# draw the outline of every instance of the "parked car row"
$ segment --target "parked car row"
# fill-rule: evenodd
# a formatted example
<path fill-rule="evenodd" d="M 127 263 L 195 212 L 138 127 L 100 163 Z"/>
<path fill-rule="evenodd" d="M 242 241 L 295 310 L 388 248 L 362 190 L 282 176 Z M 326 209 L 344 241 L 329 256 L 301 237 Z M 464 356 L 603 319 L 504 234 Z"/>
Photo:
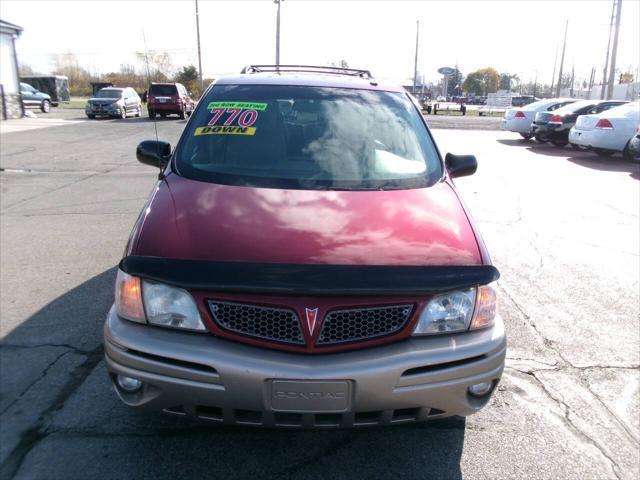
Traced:
<path fill-rule="evenodd" d="M 533 138 L 540 143 L 548 142 L 562 148 L 568 144 L 577 149 L 591 150 L 602 156 L 609 156 L 621 151 L 626 158 L 637 159 L 637 153 L 634 157 L 632 140 L 637 137 L 638 127 L 640 123 L 639 102 L 632 103 L 616 100 L 583 100 L 558 98 L 541 100 L 530 104 L 522 108 L 507 110 L 501 124 L 502 129 L 518 133 L 526 140 Z"/>
<path fill-rule="evenodd" d="M 93 119 L 99 116 L 105 116 L 124 119 L 132 115 L 139 118 L 142 114 L 142 99 L 132 87 L 112 87 L 101 88 L 92 98 L 90 98 L 85 106 L 85 112 L 88 118 Z M 183 85 L 179 83 L 152 83 L 146 93 L 147 108 L 149 117 L 153 119 L 158 115 L 162 117 L 172 114 L 178 115 L 182 119 L 190 116 L 194 109 L 195 103 Z"/>

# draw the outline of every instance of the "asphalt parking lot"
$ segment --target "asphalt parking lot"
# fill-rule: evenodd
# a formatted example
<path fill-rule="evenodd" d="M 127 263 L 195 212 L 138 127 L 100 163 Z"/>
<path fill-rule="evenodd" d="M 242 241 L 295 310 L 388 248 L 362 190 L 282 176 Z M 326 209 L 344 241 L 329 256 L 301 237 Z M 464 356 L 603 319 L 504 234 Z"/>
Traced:
<path fill-rule="evenodd" d="M 500 307 L 510 341 L 505 375 L 490 405 L 474 416 L 417 425 L 347 431 L 285 431 L 224 428 L 156 415 L 133 413 L 117 400 L 109 385 L 102 360 L 101 327 L 112 300 L 115 268 L 134 222 L 156 179 L 156 170 L 136 163 L 134 152 L 138 141 L 154 137 L 154 124 L 147 119 L 86 121 L 81 110 L 57 110 L 48 117 L 0 125 L 1 248 L 0 295 L 1 332 L 0 365 L 0 479 L 170 478 L 332 478 L 434 478 L 631 479 L 640 476 L 640 258 L 639 254 L 640 166 L 617 158 L 601 159 L 591 153 L 522 141 L 516 134 L 494 130 L 433 129 L 442 152 L 475 153 L 480 165 L 476 175 L 456 182 L 479 227 L 500 272 Z M 157 122 L 158 137 L 174 144 L 186 122 L 169 118 Z"/>

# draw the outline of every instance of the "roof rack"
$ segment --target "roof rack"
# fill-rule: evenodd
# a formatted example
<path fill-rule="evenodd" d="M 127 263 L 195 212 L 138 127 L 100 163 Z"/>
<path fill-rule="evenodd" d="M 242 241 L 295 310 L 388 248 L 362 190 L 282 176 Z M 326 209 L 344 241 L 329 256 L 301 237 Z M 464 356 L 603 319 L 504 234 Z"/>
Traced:
<path fill-rule="evenodd" d="M 245 74 L 267 72 L 296 72 L 317 73 L 352 76 L 370 79 L 374 78 L 369 70 L 324 66 L 298 65 L 248 65 L 242 69 L 241 74 Z"/>

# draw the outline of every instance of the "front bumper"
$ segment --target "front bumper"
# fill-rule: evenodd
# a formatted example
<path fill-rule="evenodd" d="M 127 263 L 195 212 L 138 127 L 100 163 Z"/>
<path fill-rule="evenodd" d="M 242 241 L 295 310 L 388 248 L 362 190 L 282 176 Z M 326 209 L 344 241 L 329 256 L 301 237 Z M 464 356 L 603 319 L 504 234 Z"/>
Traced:
<path fill-rule="evenodd" d="M 306 355 L 263 349 L 220 339 L 211 335 L 188 333 L 137 324 L 120 319 L 112 307 L 104 327 L 106 365 L 112 380 L 118 374 L 140 379 L 143 383 L 142 389 L 134 393 L 128 393 L 114 386 L 122 401 L 132 407 L 145 410 L 157 410 L 224 423 L 277 427 L 344 427 L 398 423 L 454 415 L 470 415 L 488 404 L 491 392 L 480 399 L 468 395 L 469 385 L 487 381 L 497 385 L 503 371 L 506 351 L 506 339 L 502 320 L 498 318 L 494 327 L 473 333 L 415 338 L 383 346 L 334 354 Z M 348 407 L 338 411 L 322 408 L 310 410 L 303 399 L 299 407 L 286 410 L 273 408 L 272 380 L 345 381 L 350 385 Z"/>
<path fill-rule="evenodd" d="M 108 107 L 97 108 L 93 107 L 85 107 L 85 112 L 87 115 L 104 116 L 121 116 L 121 110 L 120 106 L 110 106 Z"/>

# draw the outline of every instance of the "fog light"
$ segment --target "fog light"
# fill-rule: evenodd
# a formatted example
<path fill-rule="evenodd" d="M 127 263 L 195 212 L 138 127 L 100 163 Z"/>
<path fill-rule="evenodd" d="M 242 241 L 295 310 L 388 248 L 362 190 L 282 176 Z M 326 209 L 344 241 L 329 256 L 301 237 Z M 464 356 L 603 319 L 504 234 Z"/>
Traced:
<path fill-rule="evenodd" d="M 490 381 L 486 382 L 483 382 L 471 385 L 468 390 L 471 395 L 477 397 L 483 397 L 491 391 L 493 383 Z"/>
<path fill-rule="evenodd" d="M 117 375 L 117 383 L 120 388 L 125 391 L 132 393 L 140 389 L 142 385 L 141 381 L 137 379 L 121 375 Z"/>

